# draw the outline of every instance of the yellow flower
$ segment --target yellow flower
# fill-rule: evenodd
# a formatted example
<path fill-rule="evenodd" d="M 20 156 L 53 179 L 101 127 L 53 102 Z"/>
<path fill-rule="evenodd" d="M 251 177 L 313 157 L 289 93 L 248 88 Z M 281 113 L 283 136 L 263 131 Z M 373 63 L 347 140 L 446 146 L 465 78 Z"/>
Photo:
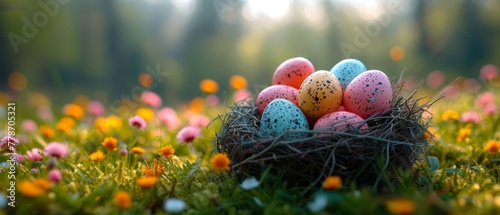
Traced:
<path fill-rule="evenodd" d="M 141 147 L 134 147 L 130 150 L 135 154 L 141 154 L 145 153 L 145 149 Z"/>
<path fill-rule="evenodd" d="M 471 134 L 471 130 L 468 128 L 461 128 L 460 130 L 459 128 L 459 133 L 457 137 L 457 141 L 461 142 L 462 141 L 466 138 Z"/>
<path fill-rule="evenodd" d="M 385 204 L 385 205 L 387 209 L 391 214 L 398 215 L 405 215 L 412 214 L 416 211 L 416 206 L 414 202 L 408 199 L 402 198 L 395 198 L 397 199 L 388 200 Z"/>
<path fill-rule="evenodd" d="M 329 176 L 324 180 L 323 184 L 323 188 L 327 190 L 337 190 L 341 188 L 342 186 L 342 181 L 340 176 Z"/>
<path fill-rule="evenodd" d="M 59 130 L 63 132 L 64 133 L 69 133 L 69 132 L 71 129 L 76 123 L 74 119 L 69 117 L 64 117 L 60 119 L 56 126 L 57 130 Z"/>
<path fill-rule="evenodd" d="M 434 139 L 432 138 L 439 139 L 439 135 L 437 134 L 437 130 L 435 128 L 429 127 L 425 133 L 424 131 L 424 135 L 427 140 Z"/>
<path fill-rule="evenodd" d="M 106 149 L 111 150 L 117 150 L 117 144 L 118 140 L 116 138 L 112 137 L 106 137 L 101 143 Z"/>
<path fill-rule="evenodd" d="M 111 115 L 106 118 L 106 121 L 109 127 L 114 128 L 119 128 L 121 127 L 123 123 L 121 118 L 117 117 L 118 116 Z"/>
<path fill-rule="evenodd" d="M 205 79 L 200 82 L 200 87 L 201 91 L 207 93 L 212 94 L 217 92 L 219 88 L 218 83 L 215 81 L 211 79 Z"/>
<path fill-rule="evenodd" d="M 37 197 L 42 195 L 49 189 L 50 189 L 51 185 L 49 181 L 45 179 L 37 179 L 34 181 L 26 180 L 20 181 L 17 185 L 17 189 L 24 195 L 31 198 Z"/>
<path fill-rule="evenodd" d="M 242 89 L 247 87 L 247 81 L 243 76 L 239 75 L 233 75 L 230 79 L 229 81 L 232 88 L 236 90 Z"/>
<path fill-rule="evenodd" d="M 494 140 L 489 140 L 484 147 L 485 152 L 486 151 L 490 151 L 488 152 L 493 153 L 500 152 L 500 141 Z"/>
<path fill-rule="evenodd" d="M 131 195 L 128 193 L 124 191 L 118 191 L 115 195 L 114 199 L 114 203 L 119 207 L 122 209 L 126 209 L 130 207 L 131 205 Z"/>
<path fill-rule="evenodd" d="M 157 177 L 145 176 L 147 177 L 144 177 L 138 178 L 136 182 L 140 187 L 145 188 L 149 188 L 153 187 L 156 183 L 158 179 Z"/>
<path fill-rule="evenodd" d="M 460 118 L 460 113 L 454 110 L 448 109 L 450 110 L 447 110 L 443 113 L 441 117 L 443 121 L 454 120 L 459 120 Z"/>
<path fill-rule="evenodd" d="M 160 149 L 160 153 L 159 154 L 164 156 L 166 158 L 170 158 L 174 156 L 175 149 L 170 145 L 166 145 L 168 146 L 163 147 Z"/>
<path fill-rule="evenodd" d="M 50 127 L 46 125 L 42 125 L 41 127 L 40 125 L 40 131 L 41 135 L 46 137 L 50 139 L 54 138 L 55 137 L 55 133 L 53 129 Z"/>
<path fill-rule="evenodd" d="M 227 154 L 225 153 L 216 153 L 211 160 L 212 167 L 216 173 L 219 173 L 221 171 L 227 171 L 230 169 L 229 164 L 231 163 L 229 158 Z"/>
<path fill-rule="evenodd" d="M 105 154 L 104 155 L 102 151 L 99 150 L 95 152 L 90 154 L 90 159 L 93 161 L 99 161 L 105 159 L 106 155 Z"/>
<path fill-rule="evenodd" d="M 122 120 L 118 117 L 113 115 L 105 118 L 101 117 L 96 118 L 94 122 L 94 127 L 95 125 L 96 129 L 104 133 L 110 130 L 110 129 L 119 128 L 122 126 Z"/>
<path fill-rule="evenodd" d="M 84 109 L 78 105 L 74 104 L 69 104 L 64 106 L 64 111 L 65 115 L 70 116 L 71 116 L 77 119 L 81 119 L 83 117 L 84 113 Z"/>
<path fill-rule="evenodd" d="M 147 122 L 151 121 L 154 117 L 155 115 L 153 111 L 151 109 L 147 108 L 139 108 L 136 112 L 137 115 L 141 117 Z"/>
<path fill-rule="evenodd" d="M 163 174 L 164 168 L 163 164 L 158 164 L 158 163 L 157 159 L 154 159 L 151 167 L 147 166 L 145 166 L 143 167 L 143 171 L 146 176 L 152 176 L 150 177 L 156 176 L 161 176 L 159 175 Z"/>

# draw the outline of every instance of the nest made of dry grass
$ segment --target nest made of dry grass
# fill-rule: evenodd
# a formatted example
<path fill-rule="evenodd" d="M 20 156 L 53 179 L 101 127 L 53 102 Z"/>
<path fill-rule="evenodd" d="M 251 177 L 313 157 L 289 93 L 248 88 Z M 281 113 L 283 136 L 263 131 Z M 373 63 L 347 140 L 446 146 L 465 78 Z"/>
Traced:
<path fill-rule="evenodd" d="M 414 99 L 416 91 L 406 96 L 399 87 L 394 94 L 391 108 L 385 112 L 365 120 L 370 128 L 368 134 L 360 135 L 356 127 L 344 132 L 319 130 L 303 131 L 286 131 L 290 132 L 310 132 L 309 138 L 285 140 L 282 137 L 286 132 L 278 137 L 271 138 L 258 135 L 261 116 L 256 107 L 255 98 L 249 98 L 230 106 L 230 111 L 224 115 L 219 116 L 222 125 L 213 142 L 215 152 L 226 152 L 231 160 L 231 173 L 240 178 L 248 175 L 259 176 L 265 168 L 270 168 L 273 173 L 280 175 L 290 184 L 307 186 L 311 187 L 320 185 L 324 178 L 331 175 L 339 175 L 345 180 L 354 182 L 359 185 L 377 185 L 381 179 L 391 178 L 400 170 L 412 170 L 415 162 L 423 159 L 429 149 L 429 145 L 426 136 L 429 119 L 422 118 L 422 114 L 431 106 L 432 102 L 425 102 L 421 105 L 421 99 Z M 319 132 L 324 135 L 318 136 L 314 134 Z"/>

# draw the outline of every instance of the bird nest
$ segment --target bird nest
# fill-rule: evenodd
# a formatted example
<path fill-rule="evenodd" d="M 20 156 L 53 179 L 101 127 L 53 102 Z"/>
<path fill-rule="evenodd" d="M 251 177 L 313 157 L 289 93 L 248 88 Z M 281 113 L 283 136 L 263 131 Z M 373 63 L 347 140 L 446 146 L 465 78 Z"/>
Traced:
<path fill-rule="evenodd" d="M 353 182 L 358 185 L 372 185 L 376 187 L 382 182 L 392 182 L 400 171 L 408 171 L 412 172 L 415 162 L 423 159 L 429 149 L 428 138 L 430 134 L 427 130 L 429 119 L 423 119 L 422 114 L 427 111 L 433 102 L 422 102 L 423 98 L 415 99 L 415 92 L 405 95 L 399 86 L 395 91 L 390 109 L 365 120 L 369 127 L 368 133 L 360 134 L 358 128 L 351 128 L 347 131 L 342 132 L 327 130 L 289 131 L 283 132 L 280 136 L 271 138 L 259 135 L 259 130 L 261 115 L 257 109 L 254 97 L 235 103 L 226 114 L 219 116 L 222 126 L 213 141 L 215 151 L 227 153 L 231 161 L 231 173 L 240 179 L 247 176 L 258 176 L 267 168 L 273 173 L 281 176 L 288 184 L 309 186 L 309 188 L 320 185 L 327 176 L 340 175 L 344 181 Z M 307 138 L 289 140 L 282 137 L 289 132 L 308 132 Z"/>

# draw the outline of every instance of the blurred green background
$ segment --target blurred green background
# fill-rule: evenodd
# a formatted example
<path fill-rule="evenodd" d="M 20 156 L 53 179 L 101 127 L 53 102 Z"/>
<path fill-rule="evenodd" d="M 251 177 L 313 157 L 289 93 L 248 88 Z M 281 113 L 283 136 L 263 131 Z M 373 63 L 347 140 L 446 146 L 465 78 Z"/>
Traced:
<path fill-rule="evenodd" d="M 500 53 L 500 0 L 388 0 L 246 0 L 72 0 L 1 0 L 0 33 L 2 40 L 0 50 L 1 90 L 14 97 L 25 92 L 41 92 L 48 95 L 54 102 L 65 103 L 82 94 L 107 103 L 124 95 L 131 95 L 143 78 L 153 77 L 153 83 L 149 89 L 161 95 L 165 104 L 172 105 L 201 95 L 199 84 L 202 79 L 212 78 L 220 84 L 219 96 L 223 98 L 230 89 L 228 81 L 233 74 L 239 74 L 247 78 L 250 90 L 254 91 L 253 86 L 269 85 L 275 68 L 287 58 L 302 56 L 310 60 L 317 70 L 330 70 L 333 65 L 345 58 L 355 58 L 363 61 L 369 69 L 379 69 L 394 77 L 398 77 L 402 70 L 406 70 L 405 75 L 424 79 L 432 71 L 441 70 L 448 82 L 459 76 L 474 78 L 478 77 L 480 68 L 487 63 L 499 65 Z M 26 79 L 24 88 L 22 80 L 10 85 L 8 79 L 23 79 L 23 75 Z M 13 71 L 18 71 L 17 75 L 11 78 Z"/>

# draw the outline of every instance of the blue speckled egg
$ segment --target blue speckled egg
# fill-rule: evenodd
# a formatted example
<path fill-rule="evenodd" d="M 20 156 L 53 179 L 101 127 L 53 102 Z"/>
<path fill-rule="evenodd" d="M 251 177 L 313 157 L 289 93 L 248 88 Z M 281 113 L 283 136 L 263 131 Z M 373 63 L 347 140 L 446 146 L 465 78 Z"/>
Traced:
<path fill-rule="evenodd" d="M 348 84 L 356 77 L 367 70 L 366 69 L 365 65 L 360 61 L 355 59 L 345 59 L 334 65 L 330 71 L 331 72 L 337 77 L 340 83 L 342 88 L 342 92 L 344 92 L 347 87 Z"/>
<path fill-rule="evenodd" d="M 296 105 L 289 101 L 285 99 L 278 98 L 269 103 L 265 109 L 261 117 L 259 133 L 264 136 L 271 137 L 277 137 L 287 130 L 309 130 L 309 125 L 305 115 L 302 112 Z M 308 134 L 304 132 L 290 132 L 283 136 L 284 139 L 288 139 L 305 138 Z"/>

